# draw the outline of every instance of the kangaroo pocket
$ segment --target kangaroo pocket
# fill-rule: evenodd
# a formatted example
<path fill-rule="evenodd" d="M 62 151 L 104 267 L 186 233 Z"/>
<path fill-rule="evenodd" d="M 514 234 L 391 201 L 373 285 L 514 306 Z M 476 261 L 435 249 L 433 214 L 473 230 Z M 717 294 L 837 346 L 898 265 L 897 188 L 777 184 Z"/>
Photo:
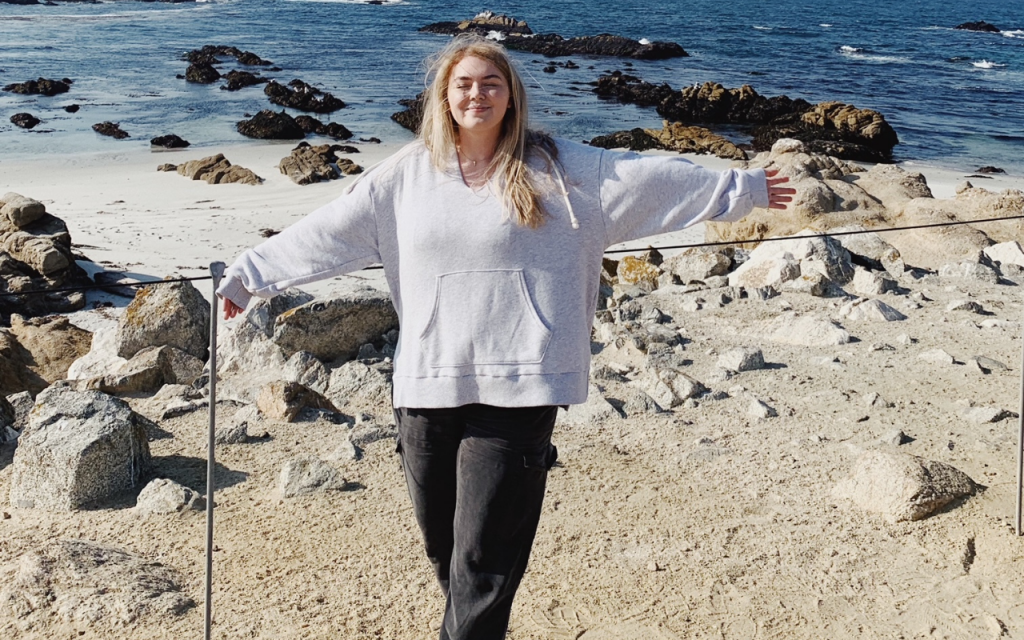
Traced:
<path fill-rule="evenodd" d="M 522 269 L 453 272 L 437 276 L 434 303 L 431 316 L 420 337 L 426 363 L 432 367 L 454 367 L 470 365 L 501 365 L 534 364 L 542 362 L 552 333 L 541 320 L 531 299 Z"/>

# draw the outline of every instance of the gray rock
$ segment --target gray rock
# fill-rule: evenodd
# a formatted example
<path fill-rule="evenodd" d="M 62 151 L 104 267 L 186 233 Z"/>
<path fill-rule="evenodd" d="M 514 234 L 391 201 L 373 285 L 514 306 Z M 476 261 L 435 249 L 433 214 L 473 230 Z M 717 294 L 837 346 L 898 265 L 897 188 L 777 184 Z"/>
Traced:
<path fill-rule="evenodd" d="M 784 312 L 768 325 L 767 332 L 771 340 L 778 343 L 802 346 L 835 346 L 851 342 L 851 335 L 841 326 L 829 320 L 820 318 L 814 315 L 800 315 L 795 312 Z"/>
<path fill-rule="evenodd" d="M 193 490 L 169 479 L 161 478 L 150 481 L 142 490 L 137 499 L 135 510 L 141 514 L 166 514 L 194 510 L 206 510 L 206 501 L 204 497 Z"/>
<path fill-rule="evenodd" d="M 122 401 L 97 391 L 78 392 L 63 386 L 53 386 L 40 394 L 15 452 L 10 488 L 10 502 L 14 507 L 43 509 L 53 511 L 71 511 L 90 503 L 110 497 L 135 486 L 149 470 L 151 459 L 144 425 L 147 421 Z"/>
<path fill-rule="evenodd" d="M 759 259 L 752 259 L 747 261 L 729 275 L 729 285 L 749 289 L 765 289 L 769 288 L 779 290 L 783 283 L 801 277 L 800 263 L 791 256 L 772 256 Z"/>
<path fill-rule="evenodd" d="M 665 411 L 656 401 L 643 391 L 634 388 L 629 390 L 622 406 L 622 409 L 628 419 L 636 415 L 655 414 Z"/>
<path fill-rule="evenodd" d="M 856 267 L 852 283 L 852 287 L 857 294 L 864 296 L 872 296 L 881 295 L 898 289 L 898 283 L 887 272 L 871 271 L 858 267 Z"/>
<path fill-rule="evenodd" d="M 761 369 L 765 367 L 765 363 L 761 349 L 754 347 L 736 347 L 720 355 L 717 361 L 717 367 L 738 372 Z"/>
<path fill-rule="evenodd" d="M 862 509 L 883 514 L 892 522 L 919 520 L 943 508 L 955 500 L 975 494 L 976 488 L 974 481 L 964 473 L 949 465 L 905 454 L 879 451 L 867 451 L 856 461 L 849 477 L 838 484 L 832 492 L 835 497 L 851 500 Z"/>
<path fill-rule="evenodd" d="M 113 637 L 124 635 L 125 627 L 144 619 L 149 625 L 158 624 L 161 618 L 174 618 L 183 614 L 196 604 L 182 592 L 178 574 L 165 565 L 132 554 L 123 550 L 82 540 L 61 540 L 47 544 L 42 549 L 26 553 L 19 558 L 13 580 L 0 591 L 0 614 L 7 620 L 22 619 L 34 614 L 44 616 L 55 615 L 65 624 L 78 628 L 104 630 Z"/>
<path fill-rule="evenodd" d="M 686 248 L 678 254 L 663 261 L 661 267 L 665 272 L 675 274 L 683 284 L 693 281 L 704 281 L 709 277 L 726 275 L 732 264 L 731 249 L 702 247 Z"/>
<path fill-rule="evenodd" d="M 907 316 L 890 306 L 876 299 L 856 299 L 845 304 L 839 311 L 840 316 L 852 321 L 892 322 L 905 320 Z"/>
<path fill-rule="evenodd" d="M 262 422 L 257 407 L 251 405 L 240 408 L 224 425 L 218 425 L 215 431 L 215 445 L 243 444 L 249 441 L 248 429 L 251 427 L 255 428 Z"/>
<path fill-rule="evenodd" d="M 299 351 L 292 355 L 285 364 L 282 374 L 285 379 L 297 382 L 321 394 L 326 394 L 330 384 L 331 373 L 324 364 L 311 353 L 303 351 Z"/>
<path fill-rule="evenodd" d="M 303 456 L 287 461 L 280 472 L 278 487 L 282 497 L 287 498 L 334 490 L 346 490 L 352 488 L 336 469 L 327 463 L 313 456 Z"/>
<path fill-rule="evenodd" d="M 394 440 L 397 436 L 397 427 L 394 425 L 379 425 L 371 422 L 369 423 L 362 423 L 354 427 L 349 437 L 352 444 L 358 447 L 365 447 L 375 442 L 383 440 Z"/>
<path fill-rule="evenodd" d="M 886 433 L 879 441 L 881 444 L 888 445 L 899 446 L 910 442 L 913 440 L 900 429 L 896 429 Z"/>
<path fill-rule="evenodd" d="M 968 407 L 961 414 L 964 420 L 973 424 L 979 425 L 998 422 L 1006 418 L 1014 416 L 1012 412 L 996 407 Z"/>
<path fill-rule="evenodd" d="M 362 449 L 354 444 L 351 440 L 346 438 L 328 455 L 327 461 L 343 462 L 356 461 L 362 459 L 363 455 Z"/>
<path fill-rule="evenodd" d="M 870 263 L 873 269 L 883 269 L 894 278 L 901 278 L 905 270 L 905 264 L 898 250 L 883 240 L 877 233 L 860 233 L 855 235 L 836 236 L 836 238 L 850 253 L 858 256 Z M 831 230 L 835 232 L 862 230 L 862 227 L 841 227 Z M 863 295 L 877 295 L 865 291 Z"/>
<path fill-rule="evenodd" d="M 8 219 L 10 223 L 19 228 L 24 227 L 41 218 L 46 212 L 45 205 L 35 200 L 16 193 L 9 192 L 0 199 L 0 214 Z"/>
<path fill-rule="evenodd" d="M 802 274 L 797 278 L 781 283 L 780 291 L 792 293 L 802 293 L 817 297 L 828 297 L 833 295 L 839 288 L 836 284 L 829 280 L 824 274 L 816 272 L 810 272 L 812 273 Z"/>
<path fill-rule="evenodd" d="M 397 315 L 388 295 L 374 289 L 364 288 L 342 296 L 323 301 L 317 300 L 291 309 L 278 316 L 274 328 L 274 341 L 288 357 L 299 351 L 306 351 L 326 362 L 354 357 L 361 345 L 375 340 L 398 326 Z"/>
<path fill-rule="evenodd" d="M 117 333 L 115 338 L 117 355 L 124 358 L 130 358 L 144 348 L 152 346 L 173 346 L 203 361 L 207 358 L 209 338 L 210 306 L 196 288 L 189 282 L 178 283 L 153 285 L 140 289 L 119 320 Z"/>
<path fill-rule="evenodd" d="M 969 364 L 973 364 L 975 366 L 983 373 L 989 373 L 993 371 L 1009 371 L 1009 368 L 1006 364 L 988 357 L 979 355 L 973 357 L 969 360 Z"/>
<path fill-rule="evenodd" d="M 1008 265 L 1015 265 L 1019 267 L 1024 267 L 1024 250 L 1017 241 L 1010 241 L 1001 243 L 985 248 L 983 252 L 987 258 L 999 264 L 1001 270 L 1005 271 Z"/>
<path fill-rule="evenodd" d="M 942 349 L 936 348 L 922 353 L 918 356 L 920 359 L 931 363 L 952 365 L 956 362 L 953 356 Z"/>
<path fill-rule="evenodd" d="M 332 371 L 328 390 L 326 396 L 337 406 L 344 406 L 353 401 L 361 401 L 379 405 L 388 405 L 391 401 L 392 390 L 391 378 L 389 374 L 376 367 L 369 366 L 360 362 L 355 361 L 346 363 Z"/>
<path fill-rule="evenodd" d="M 685 401 L 707 392 L 707 388 L 699 381 L 681 372 L 671 369 L 664 369 L 649 372 L 636 382 L 638 388 L 646 393 L 662 408 L 673 408 L 680 405 Z"/>
<path fill-rule="evenodd" d="M 893 407 L 892 403 L 888 402 L 877 393 L 875 392 L 870 392 L 864 396 L 864 404 L 869 407 L 888 408 Z"/>
<path fill-rule="evenodd" d="M 11 426 L 14 430 L 21 431 L 27 423 L 29 413 L 36 403 L 28 391 L 23 391 L 7 396 L 6 400 L 10 405 L 13 410 L 13 422 L 7 426 Z M 0 411 L 0 417 L 4 413 Z"/>
<path fill-rule="evenodd" d="M 571 405 L 568 411 L 560 412 L 558 423 L 576 426 L 588 426 L 598 424 L 607 420 L 617 420 L 622 418 L 615 408 L 605 398 L 601 389 L 595 385 L 590 385 L 587 401 L 583 404 Z"/>
<path fill-rule="evenodd" d="M 16 409 L 9 403 L 7 399 L 0 397 L 0 444 L 7 442 L 16 440 L 20 434 L 15 428 L 17 417 Z"/>
<path fill-rule="evenodd" d="M 777 410 L 763 401 L 752 397 L 747 410 L 747 415 L 755 419 L 765 419 L 778 416 Z"/>
<path fill-rule="evenodd" d="M 276 381 L 261 387 L 256 399 L 256 404 L 261 414 L 269 419 L 290 422 L 295 421 L 304 409 L 312 409 L 337 413 L 338 409 L 326 398 L 320 394 L 298 383 L 285 381 Z"/>
<path fill-rule="evenodd" d="M 974 280 L 994 284 L 998 283 L 999 275 L 995 270 L 988 266 L 975 261 L 962 261 L 962 262 L 943 265 L 939 271 L 939 276 L 946 278 Z"/>
<path fill-rule="evenodd" d="M 960 311 L 964 311 L 977 314 L 983 314 L 984 310 L 982 306 L 976 302 L 971 300 L 952 300 L 945 308 L 946 312 Z"/>
<path fill-rule="evenodd" d="M 85 387 L 113 394 L 121 394 L 143 392 L 155 392 L 165 385 L 172 384 L 190 384 L 202 374 L 204 365 L 201 360 L 172 346 L 145 347 L 139 351 L 113 373 L 89 380 L 85 383 Z"/>

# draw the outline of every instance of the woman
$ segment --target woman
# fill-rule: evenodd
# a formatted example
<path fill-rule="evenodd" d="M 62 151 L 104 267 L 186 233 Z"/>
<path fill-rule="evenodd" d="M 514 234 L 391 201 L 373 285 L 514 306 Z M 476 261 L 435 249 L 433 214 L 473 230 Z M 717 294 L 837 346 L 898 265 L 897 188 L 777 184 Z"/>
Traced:
<path fill-rule="evenodd" d="M 587 396 L 591 329 L 598 296 L 602 255 L 608 245 L 683 228 L 704 220 L 735 220 L 757 207 L 784 208 L 794 190 L 777 186 L 786 180 L 760 170 L 711 172 L 680 159 L 616 153 L 551 138 L 528 129 L 525 88 L 502 46 L 474 37 L 459 37 L 441 53 L 433 64 L 419 140 L 361 177 L 346 194 L 242 256 L 228 270 L 220 291 L 228 319 L 244 309 L 252 295 L 270 297 L 290 287 L 382 263 L 402 329 L 394 360 L 393 397 L 404 473 L 428 554 L 447 601 L 440 637 L 453 640 L 491 640 L 505 637 L 513 597 L 523 575 L 539 519 L 547 474 L 557 454 L 550 440 L 558 406 L 585 402 Z"/>

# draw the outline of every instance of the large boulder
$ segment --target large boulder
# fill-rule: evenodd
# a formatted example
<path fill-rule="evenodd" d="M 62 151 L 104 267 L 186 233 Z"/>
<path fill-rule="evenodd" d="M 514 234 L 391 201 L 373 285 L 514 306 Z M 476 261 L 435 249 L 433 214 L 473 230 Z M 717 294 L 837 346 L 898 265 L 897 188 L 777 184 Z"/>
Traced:
<path fill-rule="evenodd" d="M 236 126 L 239 133 L 245 136 L 259 139 L 296 140 L 304 138 L 306 134 L 293 118 L 284 111 L 278 113 L 271 110 L 262 110 L 250 119 L 239 121 Z"/>
<path fill-rule="evenodd" d="M 75 391 L 65 386 L 53 386 L 40 394 L 15 452 L 10 487 L 10 504 L 20 508 L 38 508 L 53 511 L 71 511 L 118 494 L 135 486 L 150 468 L 151 458 L 143 418 L 122 401 L 97 391 Z"/>
<path fill-rule="evenodd" d="M 390 373 L 377 366 L 370 366 L 358 361 L 352 361 L 344 364 L 331 372 L 329 384 L 326 395 L 335 405 L 341 407 L 351 403 L 366 403 L 383 407 L 387 407 L 391 403 L 392 393 L 392 382 Z"/>
<path fill-rule="evenodd" d="M 252 185 L 262 184 L 263 179 L 247 168 L 232 164 L 222 153 L 204 158 L 186 162 L 176 167 L 177 173 L 193 180 L 202 180 L 210 184 L 223 184 L 236 183 Z"/>
<path fill-rule="evenodd" d="M 204 362 L 181 350 L 171 346 L 154 346 L 142 349 L 121 365 L 102 375 L 88 379 L 83 386 L 90 389 L 95 389 L 111 394 L 148 393 L 157 391 L 166 384 L 192 384 L 204 371 Z"/>
<path fill-rule="evenodd" d="M 297 110 L 324 114 L 333 112 L 346 106 L 344 102 L 330 93 L 324 92 L 298 79 L 294 79 L 286 86 L 270 80 L 263 91 L 272 103 Z"/>
<path fill-rule="evenodd" d="M 92 333 L 71 324 L 66 316 L 47 316 L 35 318 L 26 318 L 14 313 L 11 319 L 10 333 L 24 350 L 28 358 L 25 363 L 28 368 L 49 384 L 65 379 L 69 368 L 74 361 L 90 351 L 92 340 Z M 15 392 L 4 389 L 7 394 Z"/>
<path fill-rule="evenodd" d="M 158 562 L 149 560 L 120 549 L 83 540 L 58 540 L 23 554 L 12 567 L 13 573 L 0 591 L 0 616 L 7 620 L 14 620 L 19 627 L 54 628 L 48 619 L 52 616 L 73 628 L 104 629 L 114 637 L 122 635 L 127 627 L 143 618 L 151 625 L 159 625 L 160 618 L 174 618 L 194 607 L 195 603 L 181 591 L 181 579 L 174 570 Z"/>
<path fill-rule="evenodd" d="M 31 80 L 21 83 L 13 83 L 4 86 L 2 90 L 25 95 L 42 95 L 50 97 L 61 93 L 65 93 L 69 91 L 72 80 L 65 78 L 57 80 L 40 77 L 36 80 Z"/>
<path fill-rule="evenodd" d="M 210 305 L 190 282 L 174 282 L 166 284 L 155 284 L 140 289 L 119 320 L 116 336 L 116 354 L 123 358 L 130 358 L 146 347 L 167 345 L 175 347 L 203 361 L 207 358 L 209 337 Z"/>
<path fill-rule="evenodd" d="M 3 196 L 0 214 L 16 227 L 21 228 L 41 218 L 46 212 L 45 205 L 31 198 L 25 197 L 17 193 L 9 192 Z"/>
<path fill-rule="evenodd" d="M 866 452 L 856 461 L 849 477 L 838 484 L 833 491 L 833 496 L 851 500 L 862 509 L 883 514 L 892 522 L 920 520 L 945 507 L 954 501 L 974 494 L 977 487 L 971 478 L 957 469 L 944 463 L 906 454 L 877 451 Z"/>
<path fill-rule="evenodd" d="M 269 299 L 254 299 L 241 320 L 233 325 L 225 323 L 219 324 L 218 341 L 218 370 L 220 374 L 252 374 L 256 372 L 281 369 L 287 359 L 278 345 L 272 341 L 277 317 L 285 312 L 314 300 L 314 296 L 298 289 L 289 289 L 279 295 Z"/>
<path fill-rule="evenodd" d="M 397 315 L 387 294 L 371 288 L 363 288 L 344 295 L 326 300 L 317 300 L 292 308 L 278 315 L 274 325 L 273 339 L 287 358 L 299 351 L 309 352 L 324 362 L 353 358 L 363 344 L 375 341 L 387 332 L 398 327 Z"/>
<path fill-rule="evenodd" d="M 710 154 L 722 158 L 736 160 L 747 160 L 747 154 L 728 139 L 706 128 L 697 126 L 688 126 L 678 122 L 671 123 L 665 120 L 661 131 L 651 129 L 647 132 L 660 142 L 663 148 L 683 153 Z"/>

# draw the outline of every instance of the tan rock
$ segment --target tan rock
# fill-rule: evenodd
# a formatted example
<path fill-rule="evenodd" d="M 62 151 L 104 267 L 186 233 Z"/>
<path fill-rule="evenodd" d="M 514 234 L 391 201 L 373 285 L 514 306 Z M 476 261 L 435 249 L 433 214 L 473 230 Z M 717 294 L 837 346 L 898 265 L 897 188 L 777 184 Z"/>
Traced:
<path fill-rule="evenodd" d="M 658 285 L 658 278 L 661 274 L 661 270 L 653 264 L 639 257 L 631 256 L 626 256 L 619 261 L 617 268 L 617 276 L 620 283 L 637 285 L 648 291 L 654 291 Z"/>
<path fill-rule="evenodd" d="M 140 289 L 119 320 L 117 332 L 115 337 L 117 355 L 128 359 L 145 347 L 166 345 L 175 347 L 205 361 L 207 356 L 209 337 L 210 306 L 194 286 L 189 282 L 151 285 Z"/>
<path fill-rule="evenodd" d="M 45 214 L 45 205 L 35 200 L 16 193 L 6 193 L 0 201 L 0 215 L 5 216 L 15 227 L 23 227 L 37 220 Z"/>
<path fill-rule="evenodd" d="M 193 180 L 203 180 L 210 184 L 238 183 L 247 184 L 260 184 L 264 180 L 250 170 L 230 163 L 221 153 L 216 155 L 196 160 L 186 162 L 177 166 L 176 172 Z"/>
<path fill-rule="evenodd" d="M 24 364 L 33 372 L 49 384 L 65 378 L 69 368 L 74 361 L 89 352 L 92 342 L 92 333 L 71 324 L 65 316 L 49 316 L 27 319 L 16 314 L 11 317 L 10 333 L 18 342 L 30 359 Z"/>
<path fill-rule="evenodd" d="M 745 152 L 730 141 L 706 128 L 694 126 L 687 126 L 678 122 L 671 123 L 663 120 L 663 130 L 647 129 L 647 133 L 656 139 L 667 149 L 685 153 L 710 154 L 723 158 L 737 160 L 746 160 L 747 156 Z"/>
<path fill-rule="evenodd" d="M 292 422 L 297 418 L 303 409 L 307 408 L 338 412 L 337 408 L 326 398 L 305 386 L 295 382 L 277 381 L 262 387 L 257 395 L 256 404 L 262 414 L 269 419 Z"/>

